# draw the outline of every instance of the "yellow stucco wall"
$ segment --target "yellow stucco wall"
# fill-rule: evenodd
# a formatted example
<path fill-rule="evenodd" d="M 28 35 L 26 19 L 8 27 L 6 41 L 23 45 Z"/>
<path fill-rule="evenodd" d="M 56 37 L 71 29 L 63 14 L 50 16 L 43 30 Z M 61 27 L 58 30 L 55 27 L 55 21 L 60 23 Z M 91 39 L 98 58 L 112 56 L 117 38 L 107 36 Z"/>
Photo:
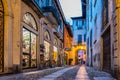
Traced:
<path fill-rule="evenodd" d="M 73 60 L 71 64 L 72 65 L 78 64 L 77 63 L 78 55 L 77 51 L 80 50 L 85 50 L 86 52 L 86 46 L 79 45 L 77 46 L 73 46 L 71 50 L 70 58 L 74 59 Z"/>

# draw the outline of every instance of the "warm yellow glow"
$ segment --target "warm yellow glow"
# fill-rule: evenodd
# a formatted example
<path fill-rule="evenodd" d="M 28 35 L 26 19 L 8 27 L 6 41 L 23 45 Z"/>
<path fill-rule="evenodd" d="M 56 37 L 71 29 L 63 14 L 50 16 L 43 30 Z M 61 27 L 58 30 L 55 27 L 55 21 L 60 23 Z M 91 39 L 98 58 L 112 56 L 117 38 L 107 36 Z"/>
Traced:
<path fill-rule="evenodd" d="M 77 61 L 78 55 L 77 51 L 80 50 L 84 50 L 86 52 L 86 45 L 76 45 L 78 46 L 74 46 L 72 47 L 70 52 L 67 52 L 68 56 L 69 54 L 68 58 L 69 60 L 70 58 L 74 60 L 72 62 L 71 65 L 75 65 L 77 63 L 76 59 Z M 84 60 L 86 60 L 86 54 L 84 56 Z"/>
<path fill-rule="evenodd" d="M 81 48 L 82 49 L 84 49 L 82 45 Z"/>

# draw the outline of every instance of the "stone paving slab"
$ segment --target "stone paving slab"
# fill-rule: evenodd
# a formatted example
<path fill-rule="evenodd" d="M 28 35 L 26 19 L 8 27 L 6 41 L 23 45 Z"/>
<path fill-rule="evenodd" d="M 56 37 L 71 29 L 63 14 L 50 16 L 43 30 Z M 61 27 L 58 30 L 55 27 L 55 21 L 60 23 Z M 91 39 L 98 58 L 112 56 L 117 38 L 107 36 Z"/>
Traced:
<path fill-rule="evenodd" d="M 58 77 L 60 76 L 67 71 L 74 68 L 76 66 L 72 67 L 71 67 L 63 69 L 49 75 L 45 76 L 43 78 L 37 79 L 40 80 L 54 80 Z"/>
<path fill-rule="evenodd" d="M 79 70 L 76 76 L 75 80 L 90 80 L 87 72 L 86 71 L 85 65 L 82 65 Z"/>
<path fill-rule="evenodd" d="M 91 79 L 82 79 L 78 78 L 78 79 L 77 78 L 74 80 L 89 80 Z"/>
<path fill-rule="evenodd" d="M 94 77 L 94 80 L 117 80 L 109 77 Z"/>
<path fill-rule="evenodd" d="M 50 68 L 42 70 L 35 71 L 22 73 L 18 74 L 15 74 L 7 76 L 0 77 L 0 80 L 35 80 L 45 75 L 47 75 L 59 70 L 63 69 L 65 67 L 58 67 L 54 68 Z"/>

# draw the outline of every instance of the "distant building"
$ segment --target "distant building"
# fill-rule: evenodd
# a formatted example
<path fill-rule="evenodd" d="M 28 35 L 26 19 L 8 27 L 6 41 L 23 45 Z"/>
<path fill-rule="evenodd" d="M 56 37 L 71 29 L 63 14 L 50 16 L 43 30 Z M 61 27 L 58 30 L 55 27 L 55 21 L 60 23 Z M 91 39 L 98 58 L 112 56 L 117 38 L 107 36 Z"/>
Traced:
<path fill-rule="evenodd" d="M 72 51 L 73 60 L 72 65 L 78 64 L 79 62 L 79 51 L 83 51 L 86 56 L 86 32 L 87 34 L 86 27 L 86 0 L 82 0 L 81 5 L 82 3 L 82 16 L 75 17 L 71 17 L 72 21 L 72 27 L 71 25 L 73 36 Z M 85 58 L 84 59 L 85 61 Z"/>
<path fill-rule="evenodd" d="M 64 63 L 66 65 L 71 65 L 71 64 L 73 60 L 72 56 L 70 55 L 74 54 L 72 52 L 72 46 L 73 36 L 70 24 L 66 24 L 68 23 L 64 24 L 64 53 L 65 51 L 64 58 L 65 56 Z"/>
<path fill-rule="evenodd" d="M 80 45 L 78 44 L 83 45 L 86 43 L 86 19 L 81 17 L 72 17 L 73 25 L 72 25 L 73 39 L 73 45 Z"/>

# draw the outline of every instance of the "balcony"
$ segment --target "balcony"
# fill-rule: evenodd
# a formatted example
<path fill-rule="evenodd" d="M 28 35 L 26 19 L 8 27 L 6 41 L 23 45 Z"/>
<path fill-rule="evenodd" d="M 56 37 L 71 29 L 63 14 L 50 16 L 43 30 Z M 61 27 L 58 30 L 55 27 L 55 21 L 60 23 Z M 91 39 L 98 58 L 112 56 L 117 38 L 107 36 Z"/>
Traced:
<path fill-rule="evenodd" d="M 41 0 L 43 1 L 39 0 L 34 0 L 36 4 L 37 4 L 40 9 L 41 7 L 41 9 L 44 14 L 52 24 L 58 26 L 60 23 L 60 17 L 58 9 L 57 2 L 54 0 Z"/>

